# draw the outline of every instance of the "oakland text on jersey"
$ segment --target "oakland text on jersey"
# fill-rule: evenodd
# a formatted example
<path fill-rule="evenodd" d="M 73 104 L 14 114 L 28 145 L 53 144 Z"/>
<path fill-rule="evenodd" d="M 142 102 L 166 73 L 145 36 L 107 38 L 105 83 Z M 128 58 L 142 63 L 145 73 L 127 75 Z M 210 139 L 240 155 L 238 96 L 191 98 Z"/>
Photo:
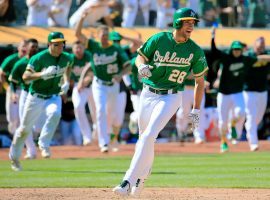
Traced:
<path fill-rule="evenodd" d="M 100 54 L 100 55 L 95 53 L 93 54 L 93 58 L 95 65 L 104 65 L 112 63 L 117 61 L 117 57 L 118 53 L 116 52 L 115 51 L 112 55 L 108 55 L 108 56 L 105 54 Z"/>
<path fill-rule="evenodd" d="M 232 63 L 229 68 L 230 71 L 235 71 L 243 68 L 244 67 L 244 63 L 242 62 L 238 63 Z"/>
<path fill-rule="evenodd" d="M 81 75 L 84 68 L 80 66 L 77 65 L 73 67 L 73 71 L 72 71 L 76 76 L 80 76 Z"/>
<path fill-rule="evenodd" d="M 157 49 L 154 54 L 154 58 L 153 59 L 155 63 L 155 65 L 160 66 L 167 66 L 182 67 L 186 67 L 191 65 L 191 61 L 194 55 L 193 53 L 189 54 L 189 57 L 187 58 L 176 57 L 177 53 L 175 52 L 173 52 L 171 56 L 169 55 L 171 54 L 168 50 L 163 57 Z"/>

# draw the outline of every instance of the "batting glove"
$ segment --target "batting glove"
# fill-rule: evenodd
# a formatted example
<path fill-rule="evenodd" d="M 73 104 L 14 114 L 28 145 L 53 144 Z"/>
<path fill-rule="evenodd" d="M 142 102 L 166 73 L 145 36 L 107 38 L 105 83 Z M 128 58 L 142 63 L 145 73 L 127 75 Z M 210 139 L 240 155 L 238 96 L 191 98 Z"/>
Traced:
<path fill-rule="evenodd" d="M 145 64 L 141 64 L 138 68 L 138 73 L 142 76 L 140 77 L 148 78 L 152 76 L 151 69 L 153 69 L 153 66 Z"/>
<path fill-rule="evenodd" d="M 52 78 L 56 75 L 57 71 L 56 66 L 51 66 L 47 68 L 41 72 L 41 78 L 45 80 Z"/>
<path fill-rule="evenodd" d="M 61 87 L 61 94 L 67 94 L 68 90 L 69 90 L 69 86 L 70 86 L 69 82 L 65 82 Z"/>
<path fill-rule="evenodd" d="M 200 110 L 198 109 L 192 109 L 191 113 L 190 111 L 189 117 L 192 123 L 192 130 L 194 130 L 198 128 L 199 127 L 200 115 Z"/>

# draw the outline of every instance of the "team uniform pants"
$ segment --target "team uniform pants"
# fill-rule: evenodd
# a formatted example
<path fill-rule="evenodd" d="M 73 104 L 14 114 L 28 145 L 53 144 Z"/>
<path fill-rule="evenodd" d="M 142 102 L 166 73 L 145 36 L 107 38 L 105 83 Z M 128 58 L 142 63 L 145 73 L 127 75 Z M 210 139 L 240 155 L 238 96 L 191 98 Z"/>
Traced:
<path fill-rule="evenodd" d="M 9 155 L 10 159 L 19 159 L 21 155 L 23 147 L 25 140 L 31 133 L 33 127 L 39 118 L 42 113 L 45 113 L 46 117 L 46 121 L 42 128 L 39 141 L 39 146 L 42 148 L 49 148 L 50 144 L 52 138 L 58 125 L 61 115 L 61 108 L 62 104 L 60 96 L 55 95 L 48 99 L 43 99 L 39 98 L 35 95 L 28 94 L 26 99 L 25 106 L 21 123 L 19 127 L 16 131 L 14 136 Z"/>
<path fill-rule="evenodd" d="M 184 91 L 181 93 L 183 93 L 182 98 L 182 104 L 177 112 L 176 117 L 176 126 L 178 134 L 179 135 L 183 134 L 186 130 L 189 122 L 189 120 L 188 116 L 191 111 L 194 100 L 194 88 L 188 87 L 186 87 Z M 195 129 L 193 133 L 194 134 L 194 138 L 197 139 L 204 140 L 205 138 L 205 115 L 204 108 L 205 100 L 205 96 L 203 96 L 203 98 L 201 102 L 200 111 L 200 122 L 198 128 Z"/>
<path fill-rule="evenodd" d="M 127 100 L 127 95 L 125 91 L 123 91 L 119 93 L 117 97 L 117 104 L 115 108 L 114 108 L 115 110 L 113 112 L 114 116 L 112 118 L 112 126 L 119 127 L 121 127 L 124 121 L 125 113 L 126 104 Z"/>
<path fill-rule="evenodd" d="M 12 92 L 10 87 L 9 86 L 6 92 L 6 102 L 5 106 L 6 110 L 6 117 L 8 124 L 8 131 L 12 134 L 14 134 L 16 129 L 19 127 L 20 120 L 19 115 L 19 105 L 17 101 L 16 103 L 12 101 Z M 19 97 L 20 95 L 21 90 L 16 90 L 16 93 Z"/>
<path fill-rule="evenodd" d="M 130 96 L 133 108 L 134 111 L 130 114 L 130 120 L 137 123 L 138 122 L 139 110 L 141 90 L 140 92 L 139 90 L 137 94 L 131 94 L 131 96 Z"/>
<path fill-rule="evenodd" d="M 258 92 L 244 91 L 243 93 L 245 102 L 246 118 L 245 126 L 247 133 L 247 137 L 249 141 L 250 145 L 257 144 L 258 144 L 258 134 L 257 132 L 258 126 L 262 119 L 264 115 L 267 105 L 267 95 L 268 97 L 267 91 L 262 92 Z"/>
<path fill-rule="evenodd" d="M 245 107 L 243 95 L 243 91 L 239 93 L 231 94 L 225 95 L 227 94 L 218 93 L 217 98 L 217 105 L 219 121 L 219 128 L 220 132 L 228 132 L 229 117 L 230 111 L 233 119 L 238 119 L 238 121 L 236 125 L 237 135 L 238 133 L 238 138 L 240 137 L 242 132 L 245 118 Z"/>
<path fill-rule="evenodd" d="M 128 180 L 133 187 L 136 183 L 137 179 L 146 179 L 150 173 L 152 166 L 154 158 L 154 144 L 159 133 L 165 126 L 181 105 L 181 97 L 183 93 L 179 92 L 175 94 L 159 95 L 151 92 L 144 88 L 141 95 L 140 99 L 139 116 L 139 139 L 136 145 L 135 152 L 131 162 L 130 167 L 126 173 L 123 180 Z"/>
<path fill-rule="evenodd" d="M 93 95 L 96 108 L 96 123 L 98 136 L 99 146 L 102 147 L 109 144 L 109 142 L 110 144 L 109 127 L 112 123 L 112 117 L 114 116 L 113 111 L 114 113 L 116 106 L 117 108 L 117 95 L 118 97 L 120 86 L 119 88 L 119 83 L 115 83 L 111 86 L 103 85 L 102 83 L 98 82 L 96 78 L 94 78 L 92 85 Z"/>
<path fill-rule="evenodd" d="M 88 105 L 90 110 L 92 121 L 94 124 L 95 122 L 95 106 L 93 98 L 92 89 L 92 87 L 87 88 L 83 88 L 79 93 L 77 86 L 77 84 L 73 89 L 72 98 L 74 109 L 75 116 L 81 131 L 83 137 L 83 141 L 91 141 L 92 137 L 91 129 L 89 121 L 87 117 L 86 111 L 85 109 L 85 105 L 88 101 Z"/>

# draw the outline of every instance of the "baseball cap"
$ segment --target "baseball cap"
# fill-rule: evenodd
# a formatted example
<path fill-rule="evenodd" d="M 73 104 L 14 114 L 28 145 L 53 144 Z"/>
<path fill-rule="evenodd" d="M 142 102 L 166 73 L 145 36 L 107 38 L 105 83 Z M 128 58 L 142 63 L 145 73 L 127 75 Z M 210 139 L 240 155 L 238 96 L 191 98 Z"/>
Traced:
<path fill-rule="evenodd" d="M 243 49 L 243 46 L 241 42 L 239 41 L 233 41 L 231 45 L 231 49 Z"/>
<path fill-rule="evenodd" d="M 109 33 L 109 40 L 115 41 L 119 41 L 123 38 L 122 37 L 118 32 L 114 31 L 113 31 Z"/>

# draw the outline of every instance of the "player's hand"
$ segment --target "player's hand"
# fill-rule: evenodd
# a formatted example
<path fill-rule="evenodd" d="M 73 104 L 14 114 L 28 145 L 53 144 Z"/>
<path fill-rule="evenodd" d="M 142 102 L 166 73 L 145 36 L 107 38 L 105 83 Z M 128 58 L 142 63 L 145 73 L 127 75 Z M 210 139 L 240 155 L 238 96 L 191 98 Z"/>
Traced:
<path fill-rule="evenodd" d="M 198 128 L 199 127 L 200 115 L 200 110 L 198 109 L 192 109 L 191 113 L 190 111 L 189 117 L 192 123 L 192 130 L 194 130 Z"/>
<path fill-rule="evenodd" d="M 51 66 L 47 68 L 41 72 L 41 78 L 45 80 L 49 79 L 55 76 L 57 72 L 56 66 Z"/>
<path fill-rule="evenodd" d="M 122 79 L 122 76 L 117 74 L 112 76 L 114 77 L 112 78 L 114 82 L 116 82 L 120 83 Z"/>
<path fill-rule="evenodd" d="M 69 90 L 69 86 L 70 86 L 69 82 L 65 82 L 61 87 L 61 94 L 67 94 L 68 90 Z"/>
<path fill-rule="evenodd" d="M 12 93 L 11 98 L 12 102 L 16 104 L 18 102 L 19 98 L 17 94 L 16 93 Z"/>
<path fill-rule="evenodd" d="M 155 68 L 154 67 L 150 65 L 145 64 L 141 64 L 138 68 L 138 73 L 139 73 L 141 77 L 146 78 L 148 78 L 152 76 L 151 69 Z"/>
<path fill-rule="evenodd" d="M 215 39 L 216 29 L 214 26 L 211 31 L 211 35 L 213 39 L 214 37 Z"/>

